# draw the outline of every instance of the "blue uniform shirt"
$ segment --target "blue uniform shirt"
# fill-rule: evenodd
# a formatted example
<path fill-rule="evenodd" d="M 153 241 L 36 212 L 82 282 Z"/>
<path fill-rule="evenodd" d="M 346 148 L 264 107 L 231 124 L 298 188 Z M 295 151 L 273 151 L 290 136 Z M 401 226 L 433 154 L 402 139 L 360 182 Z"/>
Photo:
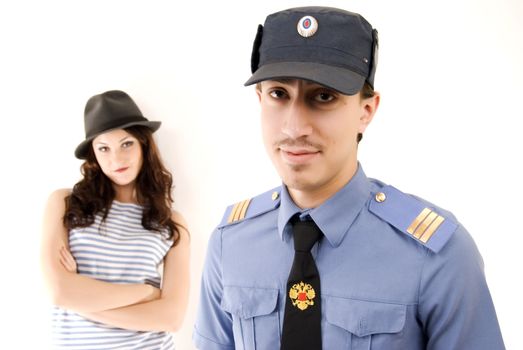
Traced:
<path fill-rule="evenodd" d="M 279 350 L 286 295 L 286 283 L 294 255 L 293 243 L 289 219 L 297 213 L 309 214 L 325 235 L 312 250 L 320 275 L 323 349 L 382 350 L 428 349 L 435 350 L 498 350 L 504 347 L 494 308 L 485 279 L 482 259 L 471 237 L 450 213 L 427 202 L 366 177 L 360 166 L 351 181 L 319 207 L 303 211 L 294 204 L 285 187 L 278 188 L 228 208 L 222 221 L 210 238 L 203 274 L 199 309 L 193 336 L 197 348 L 207 350 L 235 349 L 240 350 L 262 349 Z"/>

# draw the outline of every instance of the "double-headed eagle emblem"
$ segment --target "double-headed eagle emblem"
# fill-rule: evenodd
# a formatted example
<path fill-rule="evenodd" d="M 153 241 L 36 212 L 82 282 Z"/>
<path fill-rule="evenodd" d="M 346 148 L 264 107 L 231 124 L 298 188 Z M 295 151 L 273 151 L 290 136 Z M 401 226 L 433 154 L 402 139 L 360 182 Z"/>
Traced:
<path fill-rule="evenodd" d="M 303 311 L 310 306 L 315 305 L 313 299 L 315 298 L 316 294 L 312 286 L 303 282 L 294 284 L 289 291 L 289 296 L 292 302 L 292 305 Z"/>

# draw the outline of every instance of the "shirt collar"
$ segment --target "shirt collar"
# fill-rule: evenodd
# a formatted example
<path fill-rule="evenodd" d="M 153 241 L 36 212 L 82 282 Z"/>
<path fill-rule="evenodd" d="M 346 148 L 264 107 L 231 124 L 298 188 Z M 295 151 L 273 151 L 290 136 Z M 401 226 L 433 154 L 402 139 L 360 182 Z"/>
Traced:
<path fill-rule="evenodd" d="M 291 217 L 298 213 L 302 213 L 307 212 L 322 231 L 329 242 L 332 246 L 336 247 L 340 244 L 348 230 L 360 212 L 369 197 L 370 189 L 369 181 L 364 172 L 360 164 L 358 164 L 358 169 L 349 182 L 331 197 L 319 206 L 315 208 L 302 210 L 294 203 L 286 187 L 282 185 L 281 198 L 281 202 L 278 217 L 278 232 L 283 241 L 285 229 Z"/>

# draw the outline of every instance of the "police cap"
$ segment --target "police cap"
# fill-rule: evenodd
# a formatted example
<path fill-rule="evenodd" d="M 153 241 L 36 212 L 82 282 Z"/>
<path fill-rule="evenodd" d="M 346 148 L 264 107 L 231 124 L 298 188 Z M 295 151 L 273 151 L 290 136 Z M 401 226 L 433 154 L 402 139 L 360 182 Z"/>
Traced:
<path fill-rule="evenodd" d="M 262 81 L 287 78 L 308 80 L 331 88 L 347 95 L 353 95 L 360 91 L 365 81 L 374 87 L 374 78 L 377 61 L 378 36 L 376 30 L 359 14 L 339 9 L 327 7 L 299 7 L 278 12 L 268 16 L 263 26 L 259 25 L 253 48 L 251 63 L 252 75 L 245 85 L 251 85 Z"/>

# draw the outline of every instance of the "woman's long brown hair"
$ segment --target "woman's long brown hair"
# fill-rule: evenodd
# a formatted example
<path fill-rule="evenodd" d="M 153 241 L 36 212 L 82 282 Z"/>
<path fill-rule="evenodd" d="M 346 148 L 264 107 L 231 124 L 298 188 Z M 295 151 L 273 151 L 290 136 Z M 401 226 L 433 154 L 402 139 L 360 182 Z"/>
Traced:
<path fill-rule="evenodd" d="M 173 239 L 175 246 L 179 239 L 179 232 L 176 224 L 172 219 L 172 206 L 173 200 L 171 192 L 173 187 L 172 175 L 164 166 L 149 128 L 142 126 L 133 126 L 125 129 L 125 130 L 138 139 L 142 149 L 143 164 L 136 180 L 136 191 L 137 201 L 143 208 L 142 224 L 145 229 L 160 232 L 167 232 L 167 239 Z M 84 178 L 74 185 L 71 195 L 65 198 L 66 207 L 63 222 L 65 227 L 69 230 L 78 227 L 87 227 L 94 223 L 96 215 L 100 213 L 103 217 L 102 222 L 106 219 L 115 195 L 111 180 L 104 174 L 97 161 L 92 147 L 89 147 L 87 158 L 80 168 Z"/>

